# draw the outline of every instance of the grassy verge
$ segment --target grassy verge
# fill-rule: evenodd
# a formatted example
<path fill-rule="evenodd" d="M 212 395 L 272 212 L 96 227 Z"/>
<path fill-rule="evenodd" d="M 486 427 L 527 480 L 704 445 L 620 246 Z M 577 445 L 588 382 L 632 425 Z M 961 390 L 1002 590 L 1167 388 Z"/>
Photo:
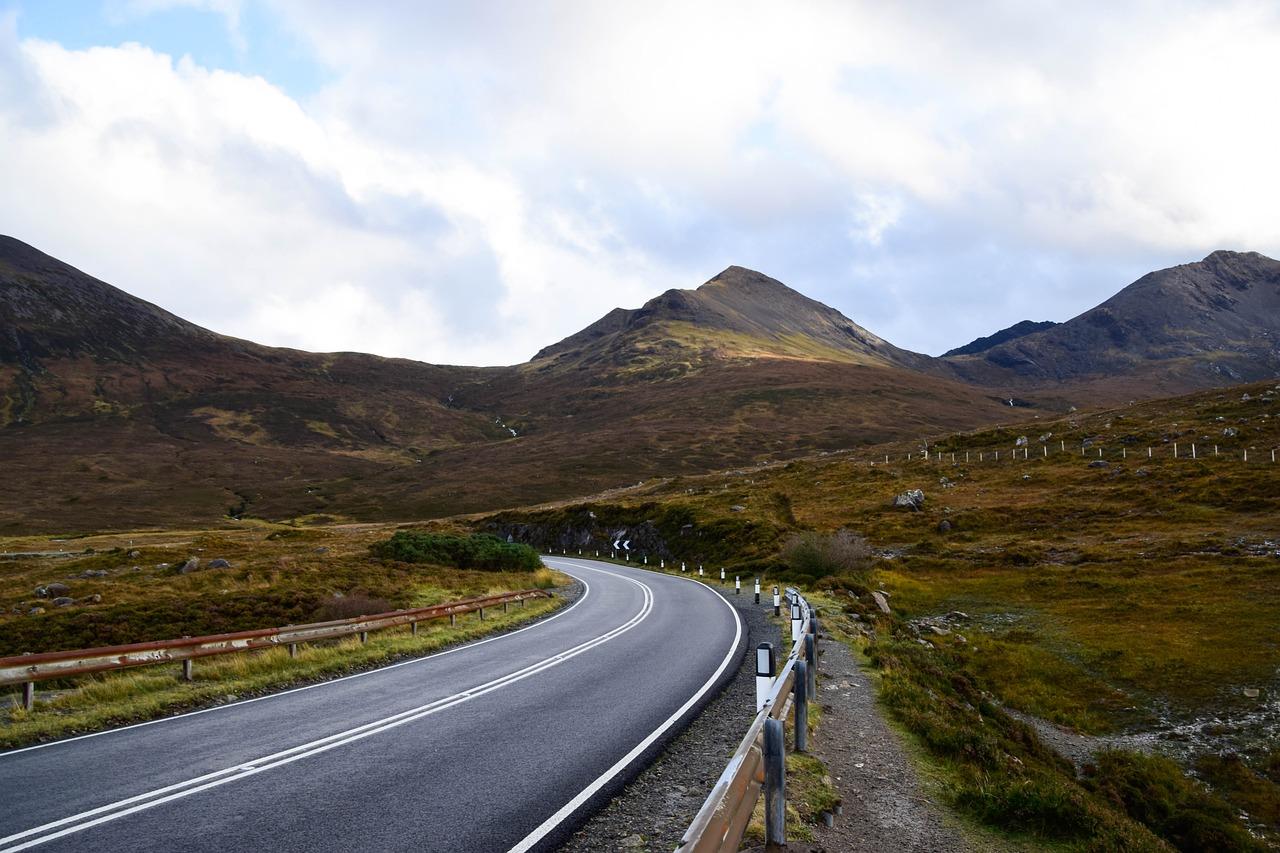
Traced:
<path fill-rule="evenodd" d="M 1032 728 L 1006 714 L 975 665 L 973 647 L 953 636 L 920 638 L 907 622 L 854 597 L 846 597 L 824 624 L 868 659 L 876 675 L 879 700 L 894 721 L 914 739 L 929 763 L 929 772 L 949 805 L 976 824 L 1038 847 L 1087 851 L 1118 850 L 1130 851 L 1205 850 L 1264 851 L 1267 844 L 1250 834 L 1226 799 L 1185 775 L 1176 763 L 1160 756 L 1113 750 L 1104 751 L 1077 776 L 1076 768 L 1043 743 Z"/>
<path fill-rule="evenodd" d="M 298 657 L 291 659 L 284 648 L 198 660 L 191 684 L 179 680 L 179 665 L 149 667 L 125 673 L 85 677 L 60 690 L 48 701 L 39 701 L 32 713 L 14 705 L 0 712 L 0 747 L 9 748 L 134 723 L 204 706 L 218 704 L 330 678 L 437 651 L 448 646 L 508 630 L 541 617 L 563 605 L 563 598 L 530 600 L 525 607 L 513 607 L 507 614 L 492 609 L 483 621 L 473 614 L 462 617 L 454 628 L 445 621 L 420 624 L 417 637 L 396 629 L 373 633 L 363 646 L 357 639 L 301 646 Z"/>

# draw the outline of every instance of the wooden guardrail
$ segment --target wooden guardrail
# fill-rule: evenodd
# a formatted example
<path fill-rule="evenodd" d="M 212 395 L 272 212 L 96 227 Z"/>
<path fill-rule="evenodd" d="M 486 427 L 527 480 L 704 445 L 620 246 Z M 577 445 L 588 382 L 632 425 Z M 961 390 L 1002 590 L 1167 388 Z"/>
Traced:
<path fill-rule="evenodd" d="M 772 648 L 768 643 L 757 647 L 758 714 L 682 838 L 675 853 L 730 853 L 739 849 L 756 804 L 763 790 L 766 802 L 766 837 L 769 844 L 785 844 L 785 746 L 782 735 L 786 719 L 795 711 L 795 747 L 800 753 L 807 750 L 807 704 L 816 691 L 817 642 L 817 619 L 806 601 L 795 590 L 787 589 L 787 599 L 792 612 L 792 650 L 779 675 L 773 678 Z"/>
<path fill-rule="evenodd" d="M 369 632 L 406 625 L 416 634 L 418 622 L 448 617 L 452 625 L 459 613 L 478 612 L 483 620 L 485 608 L 502 607 L 505 611 L 510 604 L 550 595 L 543 590 L 532 589 L 467 599 L 421 608 L 395 611 L 331 621 L 89 649 L 48 652 L 0 658 L 0 686 L 23 684 L 23 704 L 29 711 L 34 705 L 35 682 L 113 670 L 183 661 L 183 678 L 191 680 L 193 659 L 202 657 L 251 651 L 287 646 L 291 657 L 295 656 L 300 643 L 359 635 L 363 643 Z"/>

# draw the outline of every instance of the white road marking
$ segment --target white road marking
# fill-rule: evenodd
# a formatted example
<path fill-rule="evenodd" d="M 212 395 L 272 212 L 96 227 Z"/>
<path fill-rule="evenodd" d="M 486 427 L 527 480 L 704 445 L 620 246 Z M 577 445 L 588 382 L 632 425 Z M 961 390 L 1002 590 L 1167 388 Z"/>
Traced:
<path fill-rule="evenodd" d="M 147 809 L 288 764 L 385 731 L 442 711 L 542 672 L 626 633 L 648 618 L 653 608 L 653 591 L 646 584 L 623 575 L 583 566 L 585 569 L 615 576 L 641 588 L 644 598 L 641 610 L 625 623 L 578 645 L 504 676 L 457 694 L 279 752 L 73 815 L 16 833 L 0 839 L 0 849 L 6 852 L 23 850 Z"/>
<path fill-rule="evenodd" d="M 731 603 L 712 590 L 713 595 L 730 609 L 735 621 L 735 636 L 719 666 L 715 672 L 692 697 L 629 752 L 582 790 L 524 838 L 510 849 L 509 853 L 526 853 L 584 804 L 619 773 L 639 757 L 684 715 L 714 686 L 731 662 L 742 635 L 743 626 L 741 618 Z M 558 560 L 578 568 L 591 568 L 569 560 Z M 671 577 L 694 583 L 698 581 L 673 575 Z"/>
<path fill-rule="evenodd" d="M 142 722 L 15 749 L 0 753 L 0 759 L 29 751 L 61 746 L 85 739 L 104 736 L 190 717 L 224 710 L 335 684 L 406 666 L 414 665 L 504 639 L 541 627 L 567 614 L 588 598 L 591 588 L 582 578 L 575 578 L 584 584 L 584 594 L 570 606 L 529 626 L 421 657 L 273 693 L 221 705 Z"/>

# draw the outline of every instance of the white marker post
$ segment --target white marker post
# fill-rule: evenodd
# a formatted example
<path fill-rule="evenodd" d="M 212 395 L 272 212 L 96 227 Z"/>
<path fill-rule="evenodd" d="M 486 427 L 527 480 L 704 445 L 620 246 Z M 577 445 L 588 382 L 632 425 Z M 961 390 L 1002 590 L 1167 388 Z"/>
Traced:
<path fill-rule="evenodd" d="M 770 690 L 775 672 L 774 649 L 771 643 L 761 643 L 757 648 L 756 687 L 756 707 L 758 712 L 764 709 Z"/>
<path fill-rule="evenodd" d="M 682 561 L 681 564 L 681 571 L 682 573 L 686 572 L 686 563 Z"/>
<path fill-rule="evenodd" d="M 735 576 L 735 594 L 740 596 L 741 590 L 741 582 L 739 576 Z"/>
<path fill-rule="evenodd" d="M 801 636 L 802 617 L 800 604 L 797 602 L 792 604 L 791 629 L 792 642 L 793 644 L 799 640 Z"/>
<path fill-rule="evenodd" d="M 773 588 L 773 601 L 774 615 L 775 617 L 780 616 L 781 597 L 780 595 L 779 588 L 775 585 Z"/>
<path fill-rule="evenodd" d="M 755 579 L 754 590 L 754 596 L 755 594 L 754 603 L 759 606 L 760 601 L 761 585 L 760 580 L 758 577 Z"/>
<path fill-rule="evenodd" d="M 701 578 L 704 574 L 703 568 L 700 564 L 699 568 L 698 573 Z"/>
<path fill-rule="evenodd" d="M 720 570 L 720 578 L 722 582 L 726 579 L 725 569 L 723 566 Z"/>
<path fill-rule="evenodd" d="M 1197 458 L 1196 444 L 1195 446 L 1194 442 L 1191 446 L 1192 452 L 1191 458 L 1194 460 Z"/>

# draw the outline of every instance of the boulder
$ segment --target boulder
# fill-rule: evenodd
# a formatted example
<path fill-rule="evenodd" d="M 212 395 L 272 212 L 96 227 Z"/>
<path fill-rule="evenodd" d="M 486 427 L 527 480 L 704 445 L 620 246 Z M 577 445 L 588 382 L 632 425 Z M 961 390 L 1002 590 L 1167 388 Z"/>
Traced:
<path fill-rule="evenodd" d="M 94 604 L 99 603 L 103 600 L 101 594 L 96 593 L 79 600 L 78 604 Z"/>
<path fill-rule="evenodd" d="M 939 533 L 946 534 L 952 530 L 952 525 L 950 521 L 945 518 L 938 523 L 937 529 Z"/>
<path fill-rule="evenodd" d="M 893 502 L 894 508 L 906 508 L 915 511 L 921 511 L 925 502 L 925 495 L 923 491 L 919 489 L 913 489 L 896 496 Z"/>
<path fill-rule="evenodd" d="M 1239 436 L 1239 430 L 1234 427 L 1227 427 L 1223 429 L 1223 437 L 1233 438 Z"/>
<path fill-rule="evenodd" d="M 219 558 L 215 558 L 208 563 L 207 568 L 212 569 L 223 569 L 230 568 L 231 564 L 225 559 Z"/>
<path fill-rule="evenodd" d="M 319 546 L 314 549 L 314 553 L 319 554 L 327 554 L 329 551 L 328 547 L 324 546 Z"/>
<path fill-rule="evenodd" d="M 742 505 L 733 505 L 729 508 L 731 512 L 741 512 L 745 511 L 746 507 Z"/>
<path fill-rule="evenodd" d="M 51 603 L 57 607 L 65 607 L 73 605 L 76 601 L 72 598 L 63 596 L 63 597 L 54 598 Z"/>
<path fill-rule="evenodd" d="M 63 583 L 53 582 L 37 588 L 36 593 L 38 597 L 42 597 L 55 598 L 67 595 L 70 591 L 70 587 Z"/>
<path fill-rule="evenodd" d="M 887 614 L 891 613 L 890 606 L 886 597 L 882 592 L 872 592 L 871 595 L 877 606 L 881 612 Z"/>
<path fill-rule="evenodd" d="M 1041 435 L 1038 440 L 1041 444 L 1048 442 L 1052 438 L 1053 434 L 1052 432 L 1048 432 Z"/>
<path fill-rule="evenodd" d="M 141 552 L 137 550 L 131 550 L 127 555 L 129 559 L 136 560 L 141 556 Z"/>
<path fill-rule="evenodd" d="M 109 573 L 105 570 L 86 570 L 78 576 L 83 579 L 106 577 Z"/>
<path fill-rule="evenodd" d="M 32 608 L 28 611 L 28 615 L 34 616 L 42 614 L 46 612 L 44 607 L 37 606 Z"/>
<path fill-rule="evenodd" d="M 1108 468 L 1110 464 L 1108 461 L 1100 459 L 1092 461 L 1088 465 L 1088 467 L 1093 468 Z"/>
<path fill-rule="evenodd" d="M 198 571 L 200 568 L 200 560 L 196 557 L 190 557 L 183 565 L 178 568 L 177 573 L 180 574 L 186 574 Z"/>
<path fill-rule="evenodd" d="M 1015 447 L 1025 447 L 1029 444 L 1029 440 L 1027 436 L 1024 435 L 1017 438 L 1015 442 Z"/>
<path fill-rule="evenodd" d="M 936 636 L 945 636 L 950 635 L 951 631 L 947 628 L 936 625 L 930 625 L 929 628 Z"/>

